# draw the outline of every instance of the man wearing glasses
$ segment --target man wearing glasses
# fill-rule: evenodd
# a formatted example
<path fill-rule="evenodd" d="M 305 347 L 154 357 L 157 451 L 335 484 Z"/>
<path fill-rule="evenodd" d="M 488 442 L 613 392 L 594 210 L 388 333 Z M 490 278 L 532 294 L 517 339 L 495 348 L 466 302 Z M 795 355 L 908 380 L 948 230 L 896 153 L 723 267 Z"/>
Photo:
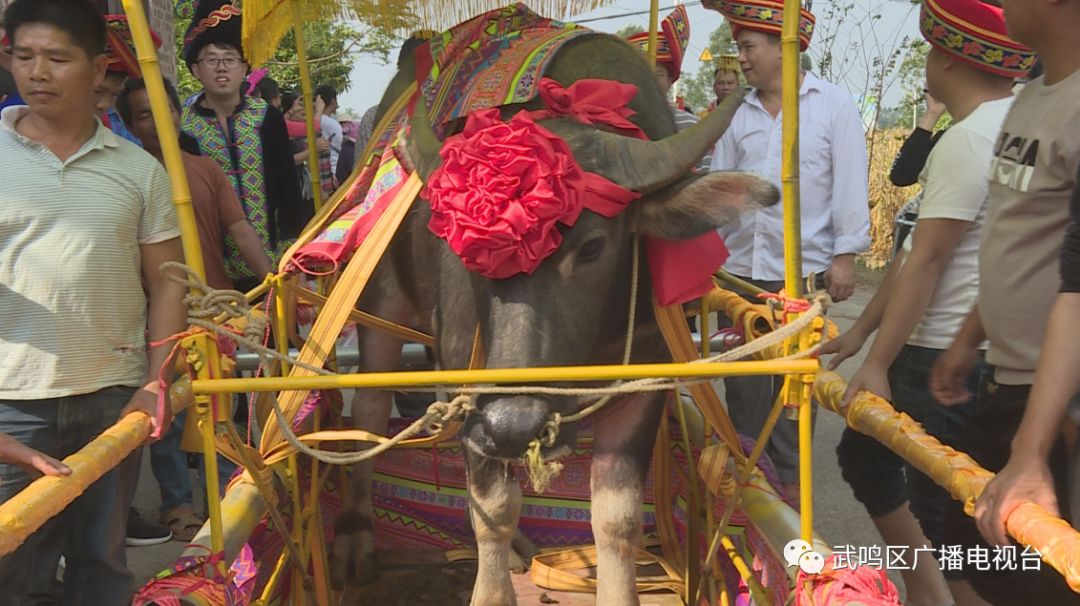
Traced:
<path fill-rule="evenodd" d="M 221 166 L 269 255 L 276 262 L 289 242 L 296 237 L 314 211 L 303 202 L 290 148 L 285 122 L 282 113 L 257 96 L 247 96 L 242 91 L 249 68 L 241 51 L 241 8 L 226 0 L 201 0 L 196 3 L 194 19 L 184 38 L 184 58 L 192 74 L 203 84 L 204 92 L 182 112 L 181 129 L 197 141 L 200 153 L 213 159 Z M 227 274 L 239 290 L 250 290 L 266 277 L 257 275 L 246 265 L 234 241 L 226 235 L 225 265 Z"/>

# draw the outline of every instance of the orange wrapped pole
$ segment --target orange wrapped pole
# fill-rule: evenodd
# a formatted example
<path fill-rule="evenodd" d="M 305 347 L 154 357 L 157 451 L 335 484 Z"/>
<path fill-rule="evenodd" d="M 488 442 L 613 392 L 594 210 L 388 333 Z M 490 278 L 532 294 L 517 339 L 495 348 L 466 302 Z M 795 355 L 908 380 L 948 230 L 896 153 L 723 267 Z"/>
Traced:
<path fill-rule="evenodd" d="M 753 303 L 732 291 L 716 287 L 702 299 L 707 302 L 709 308 L 721 311 L 731 319 L 734 324 L 743 328 L 748 340 L 759 337 L 775 329 L 768 307 L 762 303 Z"/>
<path fill-rule="evenodd" d="M 925 432 L 921 425 L 909 416 L 896 410 L 886 401 L 868 392 L 860 392 L 846 409 L 839 406 L 848 384 L 835 372 L 819 371 L 815 385 L 815 396 L 822 406 L 845 417 L 850 427 L 876 439 L 948 490 L 954 498 L 964 503 L 965 512 L 972 516 L 974 502 L 995 475 L 981 467 L 967 455 L 941 443 Z M 1014 539 L 1039 551 L 1043 560 L 1059 572 L 1074 591 L 1080 592 L 1080 534 L 1067 523 L 1034 503 L 1027 503 L 1016 508 L 1006 520 L 1006 529 Z"/>
<path fill-rule="evenodd" d="M 0 556 L 11 553 L 47 521 L 63 510 L 92 484 L 117 465 L 147 440 L 151 430 L 149 417 L 142 412 L 129 414 L 77 452 L 64 459 L 64 463 L 72 469 L 72 474 L 66 477 L 54 476 L 45 476 L 36 480 L 11 499 L 0 505 Z"/>

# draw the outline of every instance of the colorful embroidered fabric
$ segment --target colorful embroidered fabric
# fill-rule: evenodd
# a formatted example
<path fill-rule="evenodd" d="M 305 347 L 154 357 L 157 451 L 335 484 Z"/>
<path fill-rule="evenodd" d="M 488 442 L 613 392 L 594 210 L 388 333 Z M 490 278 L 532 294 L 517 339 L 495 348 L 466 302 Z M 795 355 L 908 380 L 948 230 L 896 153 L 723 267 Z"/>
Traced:
<path fill-rule="evenodd" d="M 781 33 L 783 22 L 784 4 L 783 0 L 706 0 L 703 4 L 707 8 L 714 8 L 723 14 L 730 23 L 733 36 L 737 38 L 741 28 L 779 36 Z M 815 16 L 804 8 L 800 8 L 799 37 L 801 50 L 805 51 L 808 47 L 813 35 L 815 24 Z"/>
<path fill-rule="evenodd" d="M 190 555 L 181 557 L 171 566 L 155 575 L 153 579 L 138 590 L 133 598 L 132 606 L 180 606 L 182 597 L 189 599 L 196 598 L 202 603 L 215 606 L 231 606 L 251 603 L 253 571 L 243 565 L 231 567 L 224 577 L 215 565 L 223 559 L 221 553 L 213 555 Z M 237 560 L 250 559 L 250 550 L 246 545 Z"/>
<path fill-rule="evenodd" d="M 407 175 L 394 154 L 393 146 L 387 146 L 377 167 L 373 167 L 360 177 L 345 196 L 354 199 L 347 211 L 333 219 L 323 231 L 309 243 L 301 247 L 294 255 L 293 262 L 302 270 L 316 272 L 347 260 L 375 225 L 378 219 L 404 183 Z"/>
<path fill-rule="evenodd" d="M 182 113 L 181 129 L 198 141 L 201 152 L 216 161 L 226 174 L 250 222 L 259 236 L 267 252 L 275 262 L 280 256 L 281 243 L 275 244 L 276 236 L 273 232 L 273 223 L 265 189 L 265 179 L 263 171 L 263 152 L 260 132 L 268 104 L 258 97 L 244 97 L 242 108 L 233 114 L 228 120 L 232 133 L 233 144 L 228 142 L 216 117 L 200 115 L 193 107 L 186 107 Z M 235 243 L 229 235 L 225 237 L 225 264 L 227 276 L 232 279 L 257 278 L 246 265 Z M 235 150 L 236 165 L 231 148 Z"/>
<path fill-rule="evenodd" d="M 446 122 L 464 117 L 473 111 L 527 102 L 537 95 L 540 78 L 551 59 L 564 43 L 592 32 L 579 26 L 541 17 L 519 3 L 471 19 L 435 37 L 417 51 L 417 76 L 421 78 L 420 89 L 425 96 L 432 124 L 442 137 L 442 127 Z"/>
<path fill-rule="evenodd" d="M 1025 76 L 1033 65 L 1036 58 L 1035 53 L 1008 37 L 1003 9 L 977 0 L 925 0 L 922 6 L 920 20 L 921 34 L 935 47 L 983 71 L 1009 78 L 1017 78 Z"/>
<path fill-rule="evenodd" d="M 656 62 L 665 66 L 673 83 L 680 78 L 683 59 L 690 37 L 690 30 L 689 19 L 684 6 L 680 5 L 661 22 L 661 30 L 658 34 L 657 39 Z M 648 48 L 649 33 L 647 31 L 634 34 L 626 38 L 627 42 L 639 47 L 643 52 L 647 52 Z"/>
<path fill-rule="evenodd" d="M 107 71 L 126 74 L 127 76 L 136 78 L 141 76 L 141 68 L 138 61 L 131 30 L 126 15 L 105 15 L 107 26 L 108 24 L 106 55 L 108 62 Z M 152 29 L 150 33 L 156 49 L 162 45 L 162 40 Z"/>

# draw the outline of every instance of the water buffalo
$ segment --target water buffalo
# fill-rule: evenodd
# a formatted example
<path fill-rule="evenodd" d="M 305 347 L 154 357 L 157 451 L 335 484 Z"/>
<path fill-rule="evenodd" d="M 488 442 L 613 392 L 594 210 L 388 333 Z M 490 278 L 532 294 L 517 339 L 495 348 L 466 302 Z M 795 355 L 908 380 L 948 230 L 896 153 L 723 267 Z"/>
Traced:
<path fill-rule="evenodd" d="M 417 199 L 359 303 L 363 310 L 434 334 L 438 364 L 447 369 L 467 368 L 478 325 L 488 368 L 621 363 L 627 324 L 634 233 L 677 239 L 697 237 L 726 223 L 745 210 L 776 203 L 779 192 L 761 178 L 741 173 L 690 174 L 691 168 L 722 134 L 742 97 L 737 94 L 699 124 L 677 135 L 670 107 L 640 52 L 614 36 L 590 33 L 564 45 L 548 65 L 545 75 L 566 86 L 588 77 L 634 84 L 639 90 L 629 105 L 636 113 L 632 119 L 651 140 L 635 139 L 560 117 L 540 122 L 565 140 L 582 168 L 644 195 L 611 219 L 585 210 L 572 228 L 562 228 L 562 244 L 531 273 L 493 280 L 468 270 L 443 240 L 429 230 L 430 204 Z M 580 405 L 575 398 L 527 396 L 479 397 L 460 434 L 467 451 L 470 513 L 480 556 L 472 604 L 515 604 L 509 569 L 511 546 L 522 495 L 508 462 L 520 458 L 554 411 L 568 416 Z M 592 468 L 592 526 L 598 550 L 598 604 L 611 605 L 636 604 L 634 554 L 640 540 L 642 487 L 663 406 L 664 395 L 640 394 L 617 398 L 594 418 L 595 441 Z M 354 585 L 372 580 L 374 571 L 370 483 L 371 465 L 355 470 L 353 488 L 336 526 L 337 538 L 332 550 L 334 581 Z M 638 363 L 671 361 L 653 314 L 651 278 L 642 262 L 632 361 Z M 408 143 L 408 161 L 426 178 L 439 164 L 439 141 L 420 106 Z M 360 367 L 366 371 L 397 369 L 402 343 L 377 331 L 360 332 Z M 391 408 L 390 393 L 372 390 L 358 393 L 352 407 L 356 427 L 384 433 Z M 383 111 L 414 76 L 412 61 L 406 57 L 383 100 Z M 573 426 L 564 426 L 546 455 L 557 456 L 574 441 Z M 522 108 L 502 107 L 504 118 Z M 525 108 L 541 108 L 538 98 Z"/>

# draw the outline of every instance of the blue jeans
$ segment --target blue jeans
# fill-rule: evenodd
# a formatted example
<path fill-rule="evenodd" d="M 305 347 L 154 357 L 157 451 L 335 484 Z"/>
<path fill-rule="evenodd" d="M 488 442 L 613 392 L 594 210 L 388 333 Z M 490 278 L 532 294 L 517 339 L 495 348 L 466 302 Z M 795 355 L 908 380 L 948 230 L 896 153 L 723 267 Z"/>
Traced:
<path fill-rule="evenodd" d="M 188 468 L 188 454 L 180 449 L 182 434 L 187 411 L 177 414 L 172 425 L 159 442 L 150 445 L 151 469 L 159 485 L 162 503 L 161 508 L 162 513 L 182 505 L 193 506 L 193 490 Z M 237 467 L 234 463 L 218 454 L 219 478 L 219 494 L 223 495 L 230 477 Z M 200 484 L 205 487 L 205 468 L 203 455 L 198 454 L 198 476 Z"/>
<path fill-rule="evenodd" d="M 938 548 L 943 544 L 945 529 L 945 515 L 953 500 L 946 490 L 874 439 L 846 427 L 836 451 L 843 478 L 852 487 L 855 497 L 864 505 L 871 517 L 880 517 L 892 512 L 910 501 L 911 511 L 919 522 L 925 536 Z M 959 437 L 975 410 L 975 400 L 956 406 L 948 407 L 939 404 L 929 392 L 929 376 L 934 363 L 943 350 L 906 345 L 888 370 L 888 379 L 895 409 L 907 414 L 922 425 L 926 432 L 946 445 L 956 447 Z M 980 377 L 987 372 L 987 366 L 981 360 L 969 380 L 969 389 L 975 394 Z"/>
<path fill-rule="evenodd" d="M 65 510 L 47 522 L 14 552 L 0 559 L 0 606 L 32 606 L 58 604 L 69 606 L 118 606 L 130 603 L 134 588 L 134 575 L 127 567 L 125 549 L 126 526 L 139 475 L 141 447 L 92 485 Z M 0 401 L 0 429 L 22 443 L 59 459 L 71 455 L 116 422 L 136 389 L 129 387 L 111 387 L 91 394 L 36 401 Z M 0 463 L 0 502 L 7 501 L 32 481 L 20 466 Z M 55 587 L 53 579 L 61 553 L 66 556 L 67 564 L 61 597 Z"/>

